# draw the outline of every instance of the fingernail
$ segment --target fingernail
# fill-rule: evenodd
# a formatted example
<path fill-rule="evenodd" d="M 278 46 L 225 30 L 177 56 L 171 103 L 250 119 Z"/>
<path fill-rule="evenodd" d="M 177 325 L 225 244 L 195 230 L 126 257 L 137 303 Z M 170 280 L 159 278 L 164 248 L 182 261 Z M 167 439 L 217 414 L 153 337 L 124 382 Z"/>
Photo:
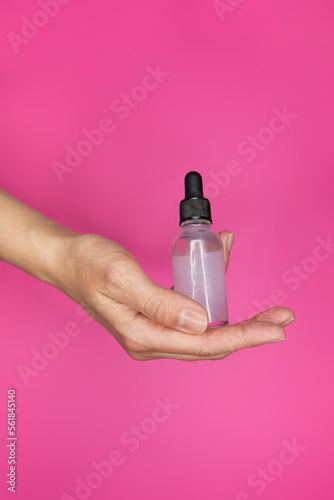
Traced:
<path fill-rule="evenodd" d="M 228 238 L 228 245 L 227 243 L 228 250 L 230 253 L 233 244 L 234 238 L 234 233 L 231 233 Z"/>
<path fill-rule="evenodd" d="M 274 339 L 267 342 L 269 343 L 273 343 L 280 342 L 285 340 L 285 337 L 280 337 L 282 338 Z"/>
<path fill-rule="evenodd" d="M 294 321 L 296 319 L 293 317 L 291 317 L 289 318 L 279 326 L 284 327 L 288 325 Z"/>
<path fill-rule="evenodd" d="M 203 333 L 207 326 L 207 315 L 200 310 L 195 309 L 191 308 L 188 308 L 183 310 L 179 318 L 178 325 L 178 329 L 187 333 Z"/>

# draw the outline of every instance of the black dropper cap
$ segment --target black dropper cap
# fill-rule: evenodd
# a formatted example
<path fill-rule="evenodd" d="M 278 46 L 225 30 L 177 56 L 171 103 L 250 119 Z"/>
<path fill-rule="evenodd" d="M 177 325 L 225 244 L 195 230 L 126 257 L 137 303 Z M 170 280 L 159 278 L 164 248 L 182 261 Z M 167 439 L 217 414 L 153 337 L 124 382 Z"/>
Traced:
<path fill-rule="evenodd" d="M 200 219 L 208 220 L 212 223 L 210 204 L 209 200 L 203 197 L 202 177 L 198 172 L 192 171 L 186 174 L 185 179 L 185 198 L 180 203 L 180 226 L 185 220 Z"/>

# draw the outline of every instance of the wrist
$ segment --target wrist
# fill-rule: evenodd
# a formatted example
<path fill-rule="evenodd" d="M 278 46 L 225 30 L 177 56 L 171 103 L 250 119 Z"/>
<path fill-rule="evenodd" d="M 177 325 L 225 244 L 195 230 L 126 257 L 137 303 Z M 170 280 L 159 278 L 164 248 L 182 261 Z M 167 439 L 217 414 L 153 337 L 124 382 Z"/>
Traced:
<path fill-rule="evenodd" d="M 73 231 L 50 220 L 49 219 L 47 225 L 40 230 L 37 228 L 33 228 L 31 237 L 38 250 L 37 252 L 39 263 L 36 275 L 37 278 L 52 285 L 64 291 L 66 280 L 66 276 L 68 275 L 70 258 L 73 252 L 74 242 L 80 234 Z"/>

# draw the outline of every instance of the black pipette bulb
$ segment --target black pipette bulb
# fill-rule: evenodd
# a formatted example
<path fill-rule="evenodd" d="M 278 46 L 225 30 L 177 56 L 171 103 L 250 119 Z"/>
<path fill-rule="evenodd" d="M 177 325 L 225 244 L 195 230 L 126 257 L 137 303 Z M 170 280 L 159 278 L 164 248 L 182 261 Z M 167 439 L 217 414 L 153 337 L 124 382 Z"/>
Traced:
<path fill-rule="evenodd" d="M 203 219 L 208 220 L 212 223 L 210 204 L 209 200 L 203 197 L 202 177 L 197 171 L 191 171 L 186 174 L 185 179 L 185 198 L 180 203 L 180 225 L 187 220 Z"/>

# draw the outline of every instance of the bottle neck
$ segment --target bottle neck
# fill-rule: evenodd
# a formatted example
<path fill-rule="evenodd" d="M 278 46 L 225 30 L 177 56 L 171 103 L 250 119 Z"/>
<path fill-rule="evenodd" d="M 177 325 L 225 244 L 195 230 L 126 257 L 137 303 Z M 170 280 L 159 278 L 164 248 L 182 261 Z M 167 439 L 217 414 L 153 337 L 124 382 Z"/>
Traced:
<path fill-rule="evenodd" d="M 191 219 L 185 221 L 180 224 L 181 229 L 185 229 L 191 227 L 197 227 L 206 228 L 210 229 L 212 222 L 208 220 L 204 219 Z"/>

